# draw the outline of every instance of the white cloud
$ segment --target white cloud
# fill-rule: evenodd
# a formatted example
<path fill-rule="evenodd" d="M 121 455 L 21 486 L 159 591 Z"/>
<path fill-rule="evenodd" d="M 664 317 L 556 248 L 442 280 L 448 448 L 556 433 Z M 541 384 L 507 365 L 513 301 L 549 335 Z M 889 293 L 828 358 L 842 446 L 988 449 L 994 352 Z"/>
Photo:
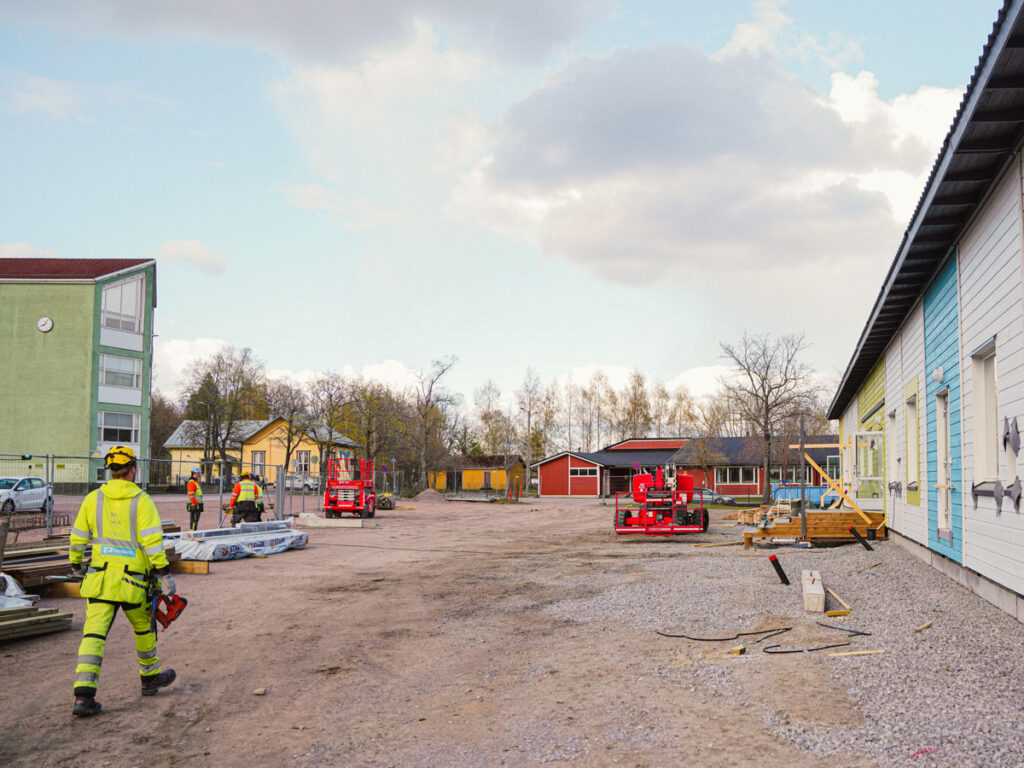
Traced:
<path fill-rule="evenodd" d="M 283 190 L 290 205 L 320 213 L 330 220 L 356 232 L 366 232 L 379 226 L 396 225 L 399 221 L 399 214 L 395 211 L 378 206 L 365 199 L 347 199 L 326 186 L 319 184 L 291 185 Z"/>
<path fill-rule="evenodd" d="M 163 339 L 158 337 L 154 342 L 153 365 L 153 388 L 159 390 L 172 398 L 181 396 L 184 371 L 195 361 L 212 356 L 212 355 L 231 343 L 223 339 L 207 337 L 192 339 Z"/>
<path fill-rule="evenodd" d="M 30 3 L 10 3 L 0 6 L 0 19 L 55 27 L 67 33 L 143 39 L 211 40 L 232 45 L 241 45 L 297 61 L 349 65 L 377 50 L 404 46 L 414 35 L 417 22 L 440 26 L 454 45 L 469 46 L 510 59 L 537 59 L 573 38 L 589 20 L 605 14 L 613 5 L 606 0 L 490 0 L 481 3 L 456 0 L 293 0 L 287 4 L 274 0 L 177 0 L 171 3 L 138 4 L 137 0 L 34 0 Z"/>
<path fill-rule="evenodd" d="M 437 195 L 423 188 L 433 180 L 429 162 L 452 152 L 444 146 L 455 126 L 452 115 L 459 115 L 466 126 L 462 89 L 487 74 L 487 63 L 478 56 L 442 42 L 437 29 L 417 22 L 414 35 L 405 47 L 373 54 L 354 67 L 300 66 L 271 88 L 271 94 L 283 122 L 290 128 L 312 171 L 329 185 L 320 189 L 316 184 L 295 187 L 288 191 L 296 205 L 306 201 L 357 223 L 368 212 L 369 222 L 377 221 L 376 213 L 389 209 L 402 196 L 418 204 Z"/>
<path fill-rule="evenodd" d="M 728 55 L 714 58 L 681 44 L 636 51 L 622 50 L 602 61 L 579 61 L 516 104 L 488 131 L 488 151 L 464 174 L 447 207 L 449 214 L 485 224 L 498 233 L 537 245 L 545 255 L 579 263 L 607 281 L 639 283 L 668 279 L 681 284 L 720 276 L 808 269 L 819 263 L 839 263 L 851 269 L 868 255 L 892 255 L 961 95 L 957 90 L 927 88 L 886 102 L 878 97 L 878 83 L 869 72 L 853 77 L 837 74 L 828 96 L 788 73 L 767 42 L 785 21 L 776 2 L 759 5 L 759 26 L 740 32 Z"/>
<path fill-rule="evenodd" d="M 200 270 L 215 275 L 223 273 L 229 260 L 227 254 L 223 252 L 215 252 L 198 240 L 173 240 L 165 243 L 157 248 L 157 257 L 162 261 L 187 263 Z"/>
<path fill-rule="evenodd" d="M 742 54 L 754 55 L 775 50 L 776 40 L 781 30 L 791 23 L 791 19 L 782 12 L 783 0 L 761 0 L 754 4 L 755 18 L 751 21 L 738 24 L 726 45 L 716 55 L 719 59 Z"/>
<path fill-rule="evenodd" d="M 3 83 L 0 87 L 0 96 L 4 111 L 11 115 L 42 117 L 60 121 L 86 122 L 84 111 L 85 99 L 78 85 L 68 82 L 10 70 L 0 70 L 0 78 Z"/>
<path fill-rule="evenodd" d="M 9 243 L 5 244 L 0 244 L 0 258 L 56 258 L 58 255 L 55 251 L 35 246 L 28 243 Z"/>
<path fill-rule="evenodd" d="M 666 385 L 670 392 L 679 387 L 684 387 L 691 396 L 698 399 L 712 395 L 719 391 L 719 380 L 731 370 L 727 365 L 711 365 L 709 366 L 700 366 L 685 370 L 669 380 Z"/>
<path fill-rule="evenodd" d="M 371 363 L 363 365 L 358 374 L 352 366 L 345 366 L 344 371 L 345 376 L 358 376 L 364 380 L 382 383 L 398 390 L 403 390 L 416 385 L 418 371 L 410 368 L 400 361 L 389 358 L 379 363 Z"/>

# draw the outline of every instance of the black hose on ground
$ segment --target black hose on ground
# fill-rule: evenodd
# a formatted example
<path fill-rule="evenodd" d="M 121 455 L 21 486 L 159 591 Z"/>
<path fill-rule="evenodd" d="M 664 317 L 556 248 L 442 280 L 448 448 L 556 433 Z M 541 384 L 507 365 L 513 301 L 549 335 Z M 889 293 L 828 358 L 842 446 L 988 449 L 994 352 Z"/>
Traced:
<path fill-rule="evenodd" d="M 656 634 L 666 637 L 673 638 L 679 638 L 702 642 L 720 642 L 738 639 L 739 637 L 743 637 L 770 633 L 755 642 L 760 642 L 765 639 L 790 630 L 793 627 L 782 627 L 784 628 L 770 629 L 758 631 L 736 633 L 734 636 L 719 638 L 705 638 L 689 636 L 684 634 L 669 634 L 655 629 Z"/>

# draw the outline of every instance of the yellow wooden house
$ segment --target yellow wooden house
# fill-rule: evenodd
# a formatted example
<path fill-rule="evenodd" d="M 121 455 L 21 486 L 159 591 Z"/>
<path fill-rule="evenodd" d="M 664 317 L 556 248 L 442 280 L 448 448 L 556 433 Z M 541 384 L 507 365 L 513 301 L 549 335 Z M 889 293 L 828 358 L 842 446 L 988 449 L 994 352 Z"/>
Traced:
<path fill-rule="evenodd" d="M 276 482 L 277 467 L 285 465 L 285 450 L 287 442 L 287 421 L 281 417 L 264 420 L 244 421 L 236 424 L 237 439 L 230 444 L 228 455 L 231 466 L 231 474 L 239 474 L 244 468 L 261 476 L 268 484 Z M 170 453 L 172 466 L 170 476 L 182 483 L 189 475 L 192 467 L 203 465 L 202 423 L 186 419 L 162 446 Z M 315 435 L 304 435 L 293 448 L 287 472 L 316 477 L 319 473 L 319 454 Z M 353 441 L 332 430 L 331 451 L 332 456 L 353 456 L 357 445 Z M 204 476 L 218 477 L 220 473 L 220 461 L 203 470 Z"/>
<path fill-rule="evenodd" d="M 504 491 L 511 487 L 523 488 L 525 472 L 525 463 L 521 456 L 509 456 L 510 467 L 506 470 L 506 455 L 459 455 L 453 457 L 450 467 L 429 473 L 430 487 L 442 492 L 457 492 L 461 490 L 483 490 Z"/>

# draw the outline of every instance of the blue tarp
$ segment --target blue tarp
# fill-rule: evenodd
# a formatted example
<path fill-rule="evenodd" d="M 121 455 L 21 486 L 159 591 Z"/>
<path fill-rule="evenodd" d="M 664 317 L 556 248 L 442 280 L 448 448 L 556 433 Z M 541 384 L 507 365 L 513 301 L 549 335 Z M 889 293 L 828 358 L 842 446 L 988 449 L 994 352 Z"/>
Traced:
<path fill-rule="evenodd" d="M 792 485 L 772 484 L 772 497 L 774 501 L 785 500 L 799 500 L 801 497 L 801 487 L 798 485 Z M 809 503 L 817 506 L 821 506 L 822 498 L 832 489 L 828 486 L 824 485 L 819 486 L 807 485 L 804 488 L 805 497 Z M 836 494 L 832 493 L 833 500 Z"/>

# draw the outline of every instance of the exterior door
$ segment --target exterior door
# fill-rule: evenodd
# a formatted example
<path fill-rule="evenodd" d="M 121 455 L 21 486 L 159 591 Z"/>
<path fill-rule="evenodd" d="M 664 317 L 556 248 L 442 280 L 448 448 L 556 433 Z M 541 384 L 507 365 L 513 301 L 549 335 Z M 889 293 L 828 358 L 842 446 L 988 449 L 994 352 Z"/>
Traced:
<path fill-rule="evenodd" d="M 884 486 L 884 436 L 882 432 L 865 432 L 855 434 L 854 445 L 854 494 L 858 502 L 864 500 L 868 502 L 868 508 L 881 510 L 885 493 Z M 870 504 L 871 500 L 877 500 L 877 505 Z"/>
<path fill-rule="evenodd" d="M 937 479 L 937 522 L 940 532 L 952 530 L 951 509 L 951 498 L 950 494 L 952 489 L 950 423 L 948 389 L 936 394 Z"/>

